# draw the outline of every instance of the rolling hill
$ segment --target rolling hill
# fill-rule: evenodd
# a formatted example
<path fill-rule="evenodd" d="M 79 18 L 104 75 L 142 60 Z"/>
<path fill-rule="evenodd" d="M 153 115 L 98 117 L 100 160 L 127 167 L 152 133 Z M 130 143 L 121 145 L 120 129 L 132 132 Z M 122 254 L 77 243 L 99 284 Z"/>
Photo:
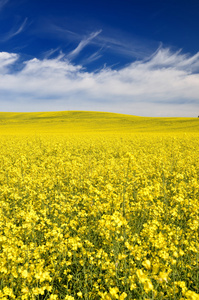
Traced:
<path fill-rule="evenodd" d="M 54 133 L 59 134 L 74 132 L 78 133 L 85 132 L 129 132 L 133 133 L 146 132 L 174 132 L 178 131 L 183 132 L 199 132 L 199 118 L 175 118 L 153 117 L 141 117 L 122 114 L 101 112 L 79 111 L 62 111 L 58 112 L 45 112 L 23 113 L 14 113 L 0 112 L 0 134 L 34 133 L 32 134 L 41 133 Z"/>

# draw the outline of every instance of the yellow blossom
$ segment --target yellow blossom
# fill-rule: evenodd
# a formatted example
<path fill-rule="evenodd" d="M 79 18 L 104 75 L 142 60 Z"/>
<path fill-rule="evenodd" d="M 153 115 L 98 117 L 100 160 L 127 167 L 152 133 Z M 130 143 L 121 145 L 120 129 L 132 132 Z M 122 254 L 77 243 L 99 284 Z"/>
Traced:
<path fill-rule="evenodd" d="M 77 293 L 77 296 L 81 298 L 83 297 L 82 292 L 81 291 Z"/>

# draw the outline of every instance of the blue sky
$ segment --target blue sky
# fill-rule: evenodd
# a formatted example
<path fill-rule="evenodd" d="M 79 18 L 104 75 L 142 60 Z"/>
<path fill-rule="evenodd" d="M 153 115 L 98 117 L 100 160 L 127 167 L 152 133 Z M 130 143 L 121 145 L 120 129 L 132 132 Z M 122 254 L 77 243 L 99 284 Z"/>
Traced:
<path fill-rule="evenodd" d="M 44 111 L 77 110 L 105 111 L 144 116 L 175 116 L 196 117 L 199 113 L 199 0 L 154 0 L 150 1 L 140 0 L 93 1 L 71 0 L 0 0 L 0 111 Z"/>

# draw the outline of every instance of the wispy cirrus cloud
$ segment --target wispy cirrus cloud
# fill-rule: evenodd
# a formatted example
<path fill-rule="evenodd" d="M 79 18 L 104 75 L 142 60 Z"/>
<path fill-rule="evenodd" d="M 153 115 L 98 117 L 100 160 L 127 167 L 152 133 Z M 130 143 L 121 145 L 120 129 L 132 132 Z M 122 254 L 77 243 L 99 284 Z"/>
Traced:
<path fill-rule="evenodd" d="M 150 56 L 159 46 L 161 42 L 140 37 L 133 34 L 134 33 L 129 34 L 118 28 L 114 28 L 108 27 L 103 24 L 92 25 L 85 22 L 74 20 L 67 17 L 67 19 L 59 19 L 50 17 L 52 18 L 41 18 L 38 23 L 34 31 L 34 34 L 41 37 L 47 37 L 57 40 L 57 45 L 61 45 L 64 49 L 65 53 L 69 52 L 68 59 L 75 61 L 76 57 L 79 61 L 79 55 L 81 55 L 81 61 L 85 61 L 87 64 L 87 58 L 92 55 L 91 50 L 95 53 L 103 47 L 103 56 L 108 56 L 112 55 L 112 63 L 129 63 L 133 60 L 138 59 L 143 59 Z M 90 43 L 89 55 L 82 51 Z M 90 35 L 85 34 L 91 27 L 95 28 Z M 91 59 L 97 60 L 96 57 L 101 58 L 94 55 Z"/>
<path fill-rule="evenodd" d="M 23 62 L 23 67 L 18 71 L 14 71 L 10 72 L 9 67 L 15 65 L 19 56 L 13 53 L 0 53 L 0 63 L 2 67 L 0 70 L 1 81 L 0 82 L 0 99 L 1 110 L 8 111 L 19 111 L 76 110 L 89 110 L 108 111 L 150 116 L 177 116 L 194 117 L 199 108 L 199 52 L 192 56 L 179 52 L 172 52 L 168 49 L 161 48 L 147 60 L 139 60 L 128 65 L 118 70 L 114 70 L 110 68 L 104 68 L 96 72 L 88 72 L 80 65 L 75 65 L 62 55 L 56 58 L 51 59 L 47 58 L 42 60 L 36 58 Z"/>
<path fill-rule="evenodd" d="M 196 73 L 199 69 L 199 52 L 198 52 L 194 55 L 190 56 L 187 54 L 182 54 L 182 50 L 172 53 L 171 52 L 168 48 L 163 50 L 161 47 L 151 56 L 151 60 L 148 63 L 149 67 L 151 65 L 158 67 L 175 67 L 179 69 L 185 69 L 188 71 L 192 72 L 196 71 Z"/>
<path fill-rule="evenodd" d="M 18 35 L 22 32 L 23 32 L 27 24 L 28 18 L 25 18 L 23 22 L 18 26 L 14 26 L 10 31 L 5 34 L 4 35 L 1 39 L 0 37 L 1 42 L 5 42 Z"/>
<path fill-rule="evenodd" d="M 155 43 L 151 43 L 152 44 L 151 46 L 149 41 L 145 41 L 140 39 L 132 38 L 130 38 L 123 36 L 121 32 L 116 33 L 115 31 L 115 36 L 111 34 L 109 35 L 100 35 L 96 41 L 96 45 L 102 46 L 100 45 L 106 46 L 107 52 L 114 53 L 130 59 L 136 58 L 137 59 L 142 59 L 150 55 L 158 44 L 157 42 Z"/>
<path fill-rule="evenodd" d="M 21 33 L 24 29 L 27 23 L 28 18 L 25 18 L 25 19 L 18 29 L 11 34 L 10 37 L 16 36 L 17 35 Z"/>
<path fill-rule="evenodd" d="M 56 47 L 58 48 L 47 50 L 49 51 L 45 51 L 43 54 L 45 59 L 48 59 L 54 55 L 58 52 L 60 53 L 61 52 L 61 48 L 60 47 Z"/>
<path fill-rule="evenodd" d="M 10 0 L 0 0 L 0 11 L 4 8 L 9 1 Z"/>
<path fill-rule="evenodd" d="M 98 30 L 100 31 L 93 32 L 87 37 L 81 40 L 77 47 L 67 55 L 68 59 L 72 59 L 78 55 L 90 42 L 102 32 L 102 30 Z"/>
<path fill-rule="evenodd" d="M 87 65 L 97 60 L 102 57 L 103 46 L 102 48 L 101 46 L 101 48 L 89 56 L 82 60 L 82 65 Z"/>
<path fill-rule="evenodd" d="M 79 40 L 81 37 L 81 35 L 76 32 L 75 32 L 64 27 L 53 23 L 54 22 L 49 22 L 49 20 L 46 21 L 41 23 L 40 26 L 43 28 L 41 28 L 44 33 L 48 33 L 54 36 L 56 35 L 59 39 L 66 40 L 66 39 Z"/>

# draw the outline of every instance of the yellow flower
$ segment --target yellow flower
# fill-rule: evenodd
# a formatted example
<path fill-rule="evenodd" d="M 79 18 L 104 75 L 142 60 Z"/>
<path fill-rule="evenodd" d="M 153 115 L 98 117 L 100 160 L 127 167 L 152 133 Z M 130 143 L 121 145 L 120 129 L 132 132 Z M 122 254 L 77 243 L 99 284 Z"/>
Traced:
<path fill-rule="evenodd" d="M 83 297 L 82 292 L 81 291 L 77 293 L 77 296 L 81 298 Z"/>
<path fill-rule="evenodd" d="M 131 283 L 130 288 L 131 291 L 137 288 L 137 285 L 135 283 Z"/>
<path fill-rule="evenodd" d="M 140 282 L 143 283 L 149 279 L 147 277 L 140 268 L 139 270 L 138 268 L 137 272 L 136 272 Z"/>
<path fill-rule="evenodd" d="M 67 295 L 65 296 L 65 300 L 75 300 L 75 298 L 73 296 Z"/>
<path fill-rule="evenodd" d="M 25 288 L 22 288 L 21 292 L 22 290 L 22 293 L 26 294 L 29 293 L 29 288 L 27 287 L 23 287 Z"/>
<path fill-rule="evenodd" d="M 182 290 L 182 292 L 184 295 L 187 290 L 186 283 L 183 281 L 178 281 L 174 283 L 176 284 L 175 285 L 179 286 Z"/>
<path fill-rule="evenodd" d="M 199 294 L 196 293 L 192 291 L 188 290 L 185 294 L 186 298 L 190 300 L 199 300 Z"/>
<path fill-rule="evenodd" d="M 148 278 L 146 282 L 144 282 L 144 289 L 146 293 L 147 293 L 154 289 L 153 285 L 149 279 Z"/>
<path fill-rule="evenodd" d="M 6 287 L 3 288 L 4 295 L 10 296 L 11 298 L 15 298 L 14 293 L 13 295 L 13 290 L 10 288 L 6 286 Z"/>
<path fill-rule="evenodd" d="M 59 297 L 57 295 L 53 294 L 51 294 L 49 299 L 51 300 L 55 300 Z"/>
<path fill-rule="evenodd" d="M 148 270 L 150 270 L 151 266 L 151 262 L 148 260 L 146 260 L 142 262 L 142 265 Z"/>
<path fill-rule="evenodd" d="M 157 274 L 159 270 L 159 265 L 158 264 L 154 264 L 152 270 L 154 274 Z"/>
<path fill-rule="evenodd" d="M 128 295 L 124 292 L 119 296 L 119 300 L 124 300 L 127 296 Z"/>
<path fill-rule="evenodd" d="M 168 282 L 167 277 L 168 279 L 168 273 L 164 272 L 160 272 L 158 276 L 158 281 L 161 282 Z"/>
<path fill-rule="evenodd" d="M 109 292 L 111 296 L 115 299 L 118 299 L 119 298 L 118 293 L 119 293 L 119 289 L 116 287 L 112 288 L 110 288 Z"/>
<path fill-rule="evenodd" d="M 21 274 L 23 278 L 27 278 L 28 277 L 28 273 L 27 270 L 24 270 L 24 272 L 23 270 Z"/>

